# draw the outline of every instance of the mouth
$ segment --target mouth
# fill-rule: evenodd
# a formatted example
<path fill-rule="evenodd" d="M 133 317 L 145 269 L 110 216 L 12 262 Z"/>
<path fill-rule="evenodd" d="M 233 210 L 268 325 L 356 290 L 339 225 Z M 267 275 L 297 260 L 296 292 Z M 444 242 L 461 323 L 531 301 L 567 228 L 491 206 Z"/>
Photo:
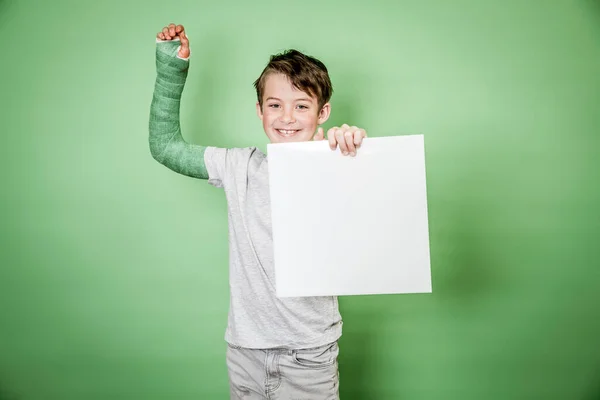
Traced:
<path fill-rule="evenodd" d="M 275 129 L 275 130 L 280 136 L 285 137 L 291 137 L 297 134 L 297 133 L 301 131 L 298 129 Z"/>

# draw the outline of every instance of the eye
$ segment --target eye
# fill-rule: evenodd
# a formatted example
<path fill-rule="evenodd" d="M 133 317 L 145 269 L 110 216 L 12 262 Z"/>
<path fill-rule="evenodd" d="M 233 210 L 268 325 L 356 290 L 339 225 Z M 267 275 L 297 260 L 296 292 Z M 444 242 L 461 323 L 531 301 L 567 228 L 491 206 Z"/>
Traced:
<path fill-rule="evenodd" d="M 273 108 L 277 108 L 280 106 L 277 104 L 271 104 L 267 107 Z"/>
<path fill-rule="evenodd" d="M 304 105 L 298 105 L 298 108 L 303 109 L 308 109 L 308 106 Z"/>

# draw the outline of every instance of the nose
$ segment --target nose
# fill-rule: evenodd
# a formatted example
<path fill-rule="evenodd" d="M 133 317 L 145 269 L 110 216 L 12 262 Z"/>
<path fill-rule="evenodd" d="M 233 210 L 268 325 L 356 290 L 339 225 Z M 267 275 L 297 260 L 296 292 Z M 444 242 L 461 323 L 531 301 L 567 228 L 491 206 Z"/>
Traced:
<path fill-rule="evenodd" d="M 284 123 L 288 124 L 294 122 L 295 122 L 294 109 L 288 107 L 283 110 L 283 111 L 280 118 L 281 122 Z"/>

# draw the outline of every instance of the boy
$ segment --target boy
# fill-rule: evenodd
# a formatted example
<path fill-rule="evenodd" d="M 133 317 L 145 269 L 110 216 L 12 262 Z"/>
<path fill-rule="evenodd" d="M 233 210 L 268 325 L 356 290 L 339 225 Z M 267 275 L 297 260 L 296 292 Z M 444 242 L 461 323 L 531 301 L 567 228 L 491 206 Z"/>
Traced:
<path fill-rule="evenodd" d="M 190 52 L 189 41 L 182 25 L 170 24 L 157 34 L 156 64 L 157 75 L 150 116 L 149 139 L 151 153 L 156 160 L 178 173 L 206 180 L 212 185 L 224 188 L 228 204 L 230 277 L 230 305 L 225 339 L 228 344 L 227 359 L 231 399 L 338 399 L 338 340 L 341 335 L 342 322 L 336 297 L 277 298 L 275 294 L 267 157 L 255 148 L 226 149 L 188 144 L 182 138 L 179 123 L 179 105 L 188 70 Z M 273 57 L 256 82 L 257 98 L 256 109 L 268 139 L 273 142 L 324 140 L 323 124 L 329 118 L 332 87 L 326 67 L 320 61 L 292 50 Z M 332 151 L 339 146 L 343 155 L 355 156 L 366 134 L 361 128 L 345 126 L 329 129 L 327 136 Z"/>

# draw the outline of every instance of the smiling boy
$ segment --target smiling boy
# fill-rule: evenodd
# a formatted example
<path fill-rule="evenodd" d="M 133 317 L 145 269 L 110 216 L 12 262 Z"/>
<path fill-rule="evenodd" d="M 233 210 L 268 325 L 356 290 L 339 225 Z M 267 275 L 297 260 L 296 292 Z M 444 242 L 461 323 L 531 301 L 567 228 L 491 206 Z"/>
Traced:
<path fill-rule="evenodd" d="M 181 174 L 207 180 L 210 184 L 224 189 L 228 206 L 229 240 L 229 272 L 230 304 L 225 339 L 228 344 L 227 359 L 231 399 L 339 399 L 339 384 L 337 358 L 339 350 L 336 342 L 342 334 L 342 321 L 336 297 L 277 298 L 275 288 L 267 156 L 255 147 L 227 149 L 186 143 L 181 134 L 179 119 L 179 106 L 189 67 L 190 47 L 183 25 L 170 24 L 157 34 L 156 64 L 157 75 L 150 113 L 149 140 L 152 155 L 160 163 Z M 324 140 L 322 124 L 328 120 L 331 109 L 329 101 L 333 91 L 327 69 L 320 61 L 293 50 L 271 57 L 268 64 L 254 84 L 257 94 L 256 110 L 269 141 L 273 143 Z M 365 131 L 354 126 L 343 125 L 329 130 L 326 136 L 333 151 L 339 146 L 343 155 L 354 156 L 366 135 Z"/>

